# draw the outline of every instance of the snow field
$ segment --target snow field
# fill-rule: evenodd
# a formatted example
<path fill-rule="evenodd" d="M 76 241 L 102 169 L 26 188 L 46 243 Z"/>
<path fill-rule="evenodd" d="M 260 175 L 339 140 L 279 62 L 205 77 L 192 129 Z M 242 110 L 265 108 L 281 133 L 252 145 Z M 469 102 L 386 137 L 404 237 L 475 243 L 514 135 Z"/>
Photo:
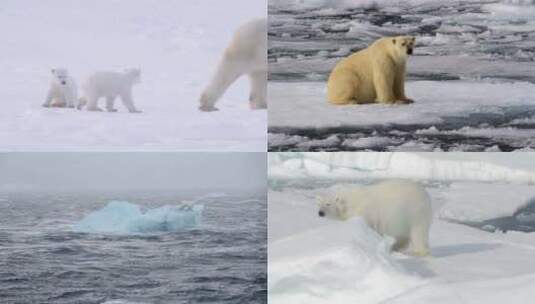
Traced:
<path fill-rule="evenodd" d="M 4 109 L 0 114 L 0 150 L 19 151 L 134 151 L 160 150 L 231 151 L 265 151 L 267 111 L 252 111 L 248 108 L 249 84 L 245 77 L 233 85 L 218 105 L 222 111 L 209 113 L 198 112 L 198 98 L 212 76 L 218 63 L 236 28 L 248 20 L 266 15 L 265 1 L 252 1 L 238 0 L 228 3 L 213 0 L 193 1 L 160 1 L 146 0 L 86 1 L 80 0 L 68 1 L 4 0 L 0 14 L 0 33 L 4 39 L 0 52 L 3 88 L 0 92 L 0 105 Z M 99 113 L 66 109 L 48 109 L 42 108 L 50 80 L 50 70 L 55 67 L 66 67 L 81 87 L 83 79 L 95 71 L 103 70 L 121 71 L 125 68 L 141 68 L 141 82 L 133 89 L 134 103 L 143 113 L 136 115 L 127 113 L 123 105 L 117 100 L 118 113 Z"/>

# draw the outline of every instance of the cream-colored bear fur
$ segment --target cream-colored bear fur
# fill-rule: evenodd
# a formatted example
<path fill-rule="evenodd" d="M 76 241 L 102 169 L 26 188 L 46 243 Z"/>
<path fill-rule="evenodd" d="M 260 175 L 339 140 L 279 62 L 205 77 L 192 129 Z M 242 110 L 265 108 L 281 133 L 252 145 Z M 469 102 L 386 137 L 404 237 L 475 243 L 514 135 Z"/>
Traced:
<path fill-rule="evenodd" d="M 319 202 L 319 216 L 343 220 L 358 216 L 363 217 L 370 227 L 382 235 L 387 235 L 396 239 L 392 249 L 398 251 L 408 250 L 410 254 L 418 256 L 425 256 L 429 254 L 428 236 L 432 218 L 432 211 L 430 198 L 423 186 L 415 182 L 405 180 L 393 179 L 366 186 L 355 186 L 344 188 L 332 196 L 318 198 Z"/>
<path fill-rule="evenodd" d="M 406 36 L 380 38 L 367 48 L 351 55 L 338 63 L 333 70 L 328 80 L 328 99 L 333 104 L 339 105 L 373 103 L 394 104 L 406 104 L 414 102 L 405 96 L 404 84 L 405 80 L 405 69 L 407 56 L 412 54 L 414 46 L 415 38 Z"/>

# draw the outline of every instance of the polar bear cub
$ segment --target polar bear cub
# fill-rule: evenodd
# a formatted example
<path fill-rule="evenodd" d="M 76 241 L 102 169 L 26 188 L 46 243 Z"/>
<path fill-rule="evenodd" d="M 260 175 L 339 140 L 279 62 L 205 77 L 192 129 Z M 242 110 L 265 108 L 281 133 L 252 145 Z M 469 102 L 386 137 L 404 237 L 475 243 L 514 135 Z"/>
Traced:
<path fill-rule="evenodd" d="M 92 111 L 102 111 L 98 106 L 98 100 L 101 98 L 106 98 L 106 110 L 110 112 L 114 112 L 118 111 L 114 107 L 114 102 L 117 97 L 120 97 L 125 107 L 132 113 L 137 113 L 141 112 L 135 107 L 132 96 L 132 89 L 134 84 L 140 83 L 141 73 L 139 69 L 128 69 L 123 72 L 112 72 L 104 71 L 96 72 L 87 78 L 82 87 L 85 95 L 81 100 L 78 108 L 81 109 L 87 102 L 87 110 Z"/>
<path fill-rule="evenodd" d="M 52 77 L 49 90 L 45 101 L 42 107 L 68 107 L 72 108 L 76 106 L 78 97 L 76 83 L 73 78 L 69 75 L 68 70 L 63 68 L 56 68 L 51 70 Z"/>
<path fill-rule="evenodd" d="M 266 97 L 267 93 L 267 20 L 263 18 L 253 20 L 241 26 L 236 32 L 230 44 L 225 51 L 223 56 L 211 81 L 202 94 L 199 101 L 200 103 L 199 109 L 202 111 L 216 111 L 215 103 L 223 95 L 230 85 L 242 75 L 248 75 L 250 80 L 251 86 L 249 101 L 250 109 L 265 109 L 267 106 Z"/>
<path fill-rule="evenodd" d="M 342 189 L 332 196 L 318 198 L 319 207 L 318 216 L 344 220 L 356 216 L 362 216 L 368 225 L 382 235 L 387 235 L 396 239 L 392 249 L 396 251 L 401 251 L 408 249 L 409 253 L 418 256 L 425 256 L 429 254 L 428 236 L 432 218 L 432 211 L 430 197 L 422 185 L 409 180 L 388 180 L 365 186 L 353 186 Z"/>
<path fill-rule="evenodd" d="M 397 37 L 387 37 L 379 39 L 366 48 L 340 61 L 335 67 L 329 77 L 327 87 L 329 101 L 333 104 L 339 105 L 373 103 L 394 104 L 406 104 L 414 102 L 405 96 L 405 74 L 407 57 L 413 53 L 415 38 L 410 36 L 399 36 Z"/>

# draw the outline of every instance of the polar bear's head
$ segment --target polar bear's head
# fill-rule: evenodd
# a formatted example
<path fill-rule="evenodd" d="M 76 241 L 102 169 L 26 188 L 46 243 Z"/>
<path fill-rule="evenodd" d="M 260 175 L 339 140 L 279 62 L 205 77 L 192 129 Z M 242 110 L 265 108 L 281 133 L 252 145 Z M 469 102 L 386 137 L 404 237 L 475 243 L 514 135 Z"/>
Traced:
<path fill-rule="evenodd" d="M 55 68 L 51 70 L 51 72 L 53 76 L 53 81 L 61 85 L 67 85 L 68 77 L 69 79 L 68 71 L 67 69 L 61 68 Z"/>
<path fill-rule="evenodd" d="M 346 200 L 342 197 L 338 195 L 331 196 L 322 196 L 317 198 L 319 209 L 318 214 L 320 217 L 324 217 L 334 219 L 346 219 L 348 216 L 348 204 Z"/>
<path fill-rule="evenodd" d="M 393 46 L 394 46 L 393 50 L 398 54 L 396 55 L 403 58 L 408 55 L 412 55 L 413 53 L 414 48 L 415 44 L 415 37 L 411 36 L 398 36 L 396 37 L 392 37 L 388 39 L 390 39 Z"/>

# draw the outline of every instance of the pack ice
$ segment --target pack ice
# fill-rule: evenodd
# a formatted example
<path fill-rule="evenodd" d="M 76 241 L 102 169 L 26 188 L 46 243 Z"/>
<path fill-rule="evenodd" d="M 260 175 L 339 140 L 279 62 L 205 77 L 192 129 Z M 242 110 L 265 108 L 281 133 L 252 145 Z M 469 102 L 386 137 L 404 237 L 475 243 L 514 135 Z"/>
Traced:
<path fill-rule="evenodd" d="M 171 206 L 167 205 L 144 212 L 138 205 L 123 201 L 111 201 L 104 207 L 87 215 L 81 221 L 74 225 L 73 230 L 77 232 L 97 233 L 131 234 L 144 233 L 167 232 L 174 232 L 197 227 L 201 221 L 203 205 L 185 205 Z"/>

